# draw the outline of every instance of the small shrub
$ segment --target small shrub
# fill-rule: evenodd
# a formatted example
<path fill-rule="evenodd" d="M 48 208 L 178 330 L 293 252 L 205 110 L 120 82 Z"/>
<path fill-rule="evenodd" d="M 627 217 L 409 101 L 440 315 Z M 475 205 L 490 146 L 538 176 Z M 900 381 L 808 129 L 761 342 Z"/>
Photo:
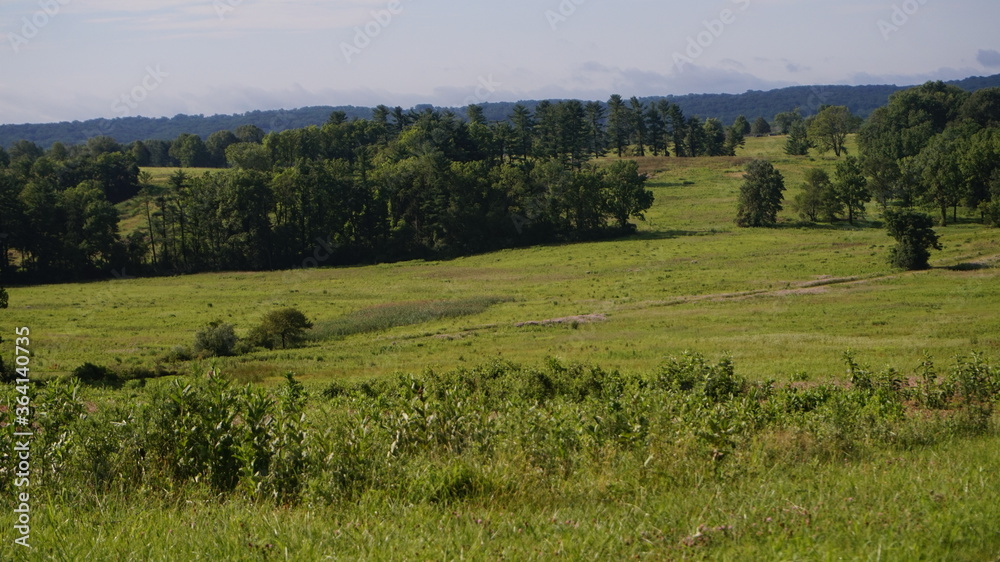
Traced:
<path fill-rule="evenodd" d="M 97 365 L 88 362 L 74 369 L 71 375 L 82 383 L 93 386 L 120 386 L 122 381 L 118 374 L 109 368 Z"/>
<path fill-rule="evenodd" d="M 179 345 L 174 347 L 160 358 L 163 362 L 174 363 L 190 361 L 193 357 L 190 347 Z"/>
<path fill-rule="evenodd" d="M 196 333 L 194 345 L 194 351 L 197 353 L 212 356 L 233 356 L 238 339 L 232 325 L 215 321 Z"/>

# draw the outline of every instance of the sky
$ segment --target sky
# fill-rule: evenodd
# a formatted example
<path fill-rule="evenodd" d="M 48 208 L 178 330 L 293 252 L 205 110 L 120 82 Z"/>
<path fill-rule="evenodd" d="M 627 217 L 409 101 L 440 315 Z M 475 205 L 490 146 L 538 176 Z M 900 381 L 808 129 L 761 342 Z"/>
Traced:
<path fill-rule="evenodd" d="M 0 123 L 33 123 L 133 116 L 205 115 L 320 105 L 461 106 L 473 103 L 549 98 L 606 99 L 615 92 L 626 97 L 694 93 L 733 93 L 807 84 L 913 84 L 1000 73 L 1000 3 L 995 0 L 680 0 L 333 0 L 3 0 L 0 4 Z"/>

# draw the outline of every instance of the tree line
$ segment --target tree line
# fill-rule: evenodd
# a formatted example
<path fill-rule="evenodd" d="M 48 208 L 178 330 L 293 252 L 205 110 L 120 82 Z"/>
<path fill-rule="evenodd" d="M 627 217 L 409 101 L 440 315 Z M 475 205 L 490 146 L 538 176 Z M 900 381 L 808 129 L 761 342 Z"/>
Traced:
<path fill-rule="evenodd" d="M 852 224 L 866 213 L 866 204 L 875 198 L 881 208 L 889 234 L 899 243 L 890 253 L 890 262 L 905 269 L 928 268 L 929 249 L 941 249 L 938 236 L 933 230 L 933 220 L 920 209 L 935 208 L 939 213 L 941 227 L 958 220 L 959 205 L 978 212 L 983 223 L 1000 227 L 1000 88 L 989 88 L 970 93 L 942 82 L 930 82 L 892 95 L 888 104 L 876 110 L 858 131 L 859 157 L 849 156 L 838 162 L 833 179 L 825 170 L 817 168 L 806 170 L 804 183 L 792 206 L 808 221 L 833 221 L 844 218 Z M 783 175 L 768 162 L 756 159 L 748 165 L 738 200 L 736 223 L 742 227 L 773 226 L 783 205 L 785 187 Z M 797 154 L 793 147 L 803 147 L 803 154 L 816 145 L 823 151 L 832 149 L 838 157 L 846 154 L 846 136 L 856 124 L 846 107 L 827 107 L 806 121 L 787 115 L 789 132 L 785 152 Z"/>
<path fill-rule="evenodd" d="M 45 147 L 59 141 L 69 145 L 81 143 L 94 136 L 107 135 L 125 144 L 144 139 L 173 139 L 183 133 L 193 133 L 205 138 L 215 131 L 236 129 L 243 125 L 254 125 L 268 132 L 322 125 L 332 111 L 343 111 L 351 118 L 371 119 L 373 108 L 353 106 L 316 106 L 287 110 L 267 110 L 228 115 L 177 115 L 173 117 L 148 118 L 135 116 L 67 122 L 36 124 L 0 125 L 0 146 L 9 147 L 18 140 L 26 139 Z M 802 107 L 805 117 L 814 114 L 823 104 L 848 106 L 854 114 L 866 117 L 875 109 L 886 104 L 890 95 L 907 87 L 887 85 L 863 86 L 796 86 L 766 91 L 748 91 L 741 94 L 692 94 L 641 98 L 645 104 L 656 103 L 663 99 L 680 106 L 686 114 L 714 117 L 729 125 L 740 115 L 755 116 L 771 116 L 797 106 Z M 514 102 L 488 102 L 482 104 L 487 118 L 490 122 L 507 120 L 512 112 Z M 969 91 L 1000 86 L 1000 75 L 985 77 L 975 77 L 950 83 Z M 528 100 L 521 103 L 533 111 L 538 101 Z M 414 108 L 419 112 L 430 106 L 419 105 Z"/>
<path fill-rule="evenodd" d="M 54 145 L 47 152 L 25 141 L 0 154 L 0 233 L 0 276 L 20 275 L 25 280 L 68 280 L 125 271 L 131 273 L 168 273 L 234 269 L 262 270 L 299 266 L 320 254 L 327 265 L 452 256 L 519 245 L 607 236 L 633 231 L 632 221 L 652 205 L 652 196 L 635 162 L 622 160 L 600 168 L 586 162 L 593 153 L 573 136 L 579 132 L 544 114 L 537 120 L 546 137 L 531 137 L 531 146 L 517 145 L 481 121 L 429 110 L 397 120 L 389 116 L 349 121 L 336 111 L 324 125 L 265 135 L 251 126 L 227 134 L 237 139 L 222 150 L 230 167 L 196 176 L 180 170 L 164 185 L 154 185 L 148 174 L 140 171 L 136 144 L 125 148 L 102 136 L 69 148 Z M 196 165 L 201 146 L 196 135 L 181 135 L 167 150 L 186 163 Z M 121 233 L 119 203 L 123 203 L 139 221 L 126 236 Z M 573 111 L 573 103 L 553 104 L 550 116 Z"/>

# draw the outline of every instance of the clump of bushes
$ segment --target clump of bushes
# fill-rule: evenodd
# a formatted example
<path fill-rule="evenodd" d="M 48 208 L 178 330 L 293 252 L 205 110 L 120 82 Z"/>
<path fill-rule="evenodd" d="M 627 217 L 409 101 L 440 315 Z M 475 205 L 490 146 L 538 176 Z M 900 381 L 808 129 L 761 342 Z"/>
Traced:
<path fill-rule="evenodd" d="M 224 357 L 233 355 L 238 341 L 233 325 L 224 323 L 220 321 L 215 321 L 196 333 L 194 344 L 194 352 L 200 354 L 210 356 Z"/>
<path fill-rule="evenodd" d="M 286 349 L 301 345 L 305 340 L 305 334 L 313 325 L 302 312 L 294 308 L 286 308 L 269 312 L 262 318 L 261 323 L 251 329 L 246 337 L 240 338 L 236 333 L 234 325 L 216 320 L 196 332 L 192 346 L 176 346 L 159 358 L 162 362 L 172 363 L 188 361 L 196 357 L 226 357 L 242 355 L 250 352 L 257 348 L 273 349 L 277 348 Z"/>
<path fill-rule="evenodd" d="M 108 367 L 96 365 L 92 363 L 87 362 L 78 367 L 72 372 L 71 376 L 86 385 L 99 386 L 107 386 L 120 387 L 123 381 L 117 373 Z"/>

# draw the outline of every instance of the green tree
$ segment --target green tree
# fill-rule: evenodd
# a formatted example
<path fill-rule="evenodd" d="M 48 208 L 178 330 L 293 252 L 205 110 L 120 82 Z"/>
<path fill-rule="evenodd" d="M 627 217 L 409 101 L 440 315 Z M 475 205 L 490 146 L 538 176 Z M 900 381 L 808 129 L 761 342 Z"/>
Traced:
<path fill-rule="evenodd" d="M 940 209 L 941 215 L 940 226 L 947 226 L 949 208 L 957 208 L 965 193 L 964 187 L 965 183 L 960 164 L 960 142 L 952 130 L 932 138 L 927 145 L 915 158 L 905 159 L 904 169 L 917 179 L 920 185 L 919 192 L 920 198 L 924 203 L 936 205 Z"/>
<path fill-rule="evenodd" d="M 855 128 L 855 120 L 847 106 L 827 106 L 809 120 L 808 136 L 816 142 L 818 150 L 823 153 L 832 149 L 837 157 L 847 153 L 846 138 Z"/>
<path fill-rule="evenodd" d="M 638 156 L 645 156 L 645 146 L 648 140 L 647 132 L 646 111 L 645 105 L 636 97 L 632 96 L 630 99 L 630 110 L 631 122 L 630 126 L 632 133 L 632 144 L 636 147 L 635 154 Z"/>
<path fill-rule="evenodd" d="M 59 203 L 65 222 L 62 240 L 66 250 L 66 260 L 75 264 L 73 268 L 100 267 L 109 263 L 119 241 L 118 224 L 119 214 L 117 208 L 107 201 L 99 185 L 93 180 L 88 180 L 61 193 L 59 197 Z"/>
<path fill-rule="evenodd" d="M 734 125 L 726 129 L 725 134 L 725 143 L 723 151 L 725 155 L 735 156 L 736 149 L 744 146 L 746 141 L 745 139 L 745 135 L 742 131 L 742 128 L 734 124 Z"/>
<path fill-rule="evenodd" d="M 0 287 L 0 309 L 7 309 L 9 302 L 9 296 L 6 290 L 2 287 Z"/>
<path fill-rule="evenodd" d="M 240 126 L 233 132 L 239 142 L 246 143 L 253 143 L 258 144 L 262 143 L 265 136 L 265 132 L 257 126 L 250 124 Z"/>
<path fill-rule="evenodd" d="M 313 325 L 302 312 L 290 307 L 272 311 L 266 314 L 259 325 L 253 328 L 248 336 L 251 345 L 272 349 L 280 344 L 281 349 L 285 349 L 299 345 L 304 339 L 306 330 L 310 329 Z"/>
<path fill-rule="evenodd" d="M 933 229 L 933 220 L 928 216 L 922 213 L 906 210 L 899 210 L 887 209 L 884 215 L 889 235 L 897 241 L 897 245 L 890 250 L 890 261 L 894 266 L 908 270 L 928 269 L 929 265 L 929 249 L 941 249 L 938 236 Z"/>
<path fill-rule="evenodd" d="M 240 142 L 238 138 L 231 132 L 227 130 L 215 132 L 208 136 L 205 142 L 205 146 L 208 153 L 208 160 L 212 167 L 224 167 L 227 165 L 226 150 L 229 146 Z"/>
<path fill-rule="evenodd" d="M 705 121 L 703 126 L 704 136 L 704 154 L 708 156 L 722 156 L 729 155 L 729 148 L 726 142 L 726 131 L 720 120 L 714 118 L 710 118 Z"/>
<path fill-rule="evenodd" d="M 587 130 L 589 141 L 589 149 L 593 157 L 597 158 L 602 156 L 606 153 L 607 147 L 607 142 L 604 121 L 606 114 L 605 106 L 599 102 L 591 101 L 586 104 L 585 108 L 586 116 Z"/>
<path fill-rule="evenodd" d="M 514 128 L 513 151 L 522 161 L 527 159 L 531 152 L 535 123 L 533 115 L 525 105 L 518 103 L 513 108 L 511 119 Z"/>
<path fill-rule="evenodd" d="M 802 122 L 803 118 L 798 108 L 797 107 L 794 111 L 778 113 L 775 117 L 774 121 L 778 128 L 779 134 L 786 135 L 790 133 L 792 125 L 798 122 Z"/>
<path fill-rule="evenodd" d="M 750 134 L 753 136 L 758 137 L 770 135 L 772 130 L 770 125 L 766 119 L 761 116 L 754 121 L 750 128 Z"/>
<path fill-rule="evenodd" d="M 901 165 L 905 158 L 918 156 L 934 136 L 944 131 L 950 123 L 956 120 L 969 94 L 960 88 L 938 81 L 897 92 L 890 96 L 888 105 L 875 109 L 857 135 L 862 167 L 870 180 L 870 191 L 883 207 L 895 200 L 909 206 L 916 195 L 912 192 L 913 184 L 904 174 Z"/>
<path fill-rule="evenodd" d="M 1000 126 L 1000 88 L 992 87 L 975 91 L 966 99 L 959 111 L 960 119 L 974 122 L 983 128 L 994 128 Z"/>
<path fill-rule="evenodd" d="M 793 209 L 804 219 L 815 222 L 822 220 L 827 221 L 833 220 L 841 210 L 841 206 L 836 197 L 832 183 L 828 174 L 825 170 L 817 168 L 810 168 L 805 171 L 805 181 L 801 187 L 802 191 L 796 195 L 793 201 Z"/>
<path fill-rule="evenodd" d="M 785 149 L 786 154 L 793 156 L 804 156 L 808 155 L 809 150 L 815 146 L 809 137 L 807 128 L 803 121 L 796 121 L 791 124 L 786 142 Z"/>
<path fill-rule="evenodd" d="M 783 175 L 768 162 L 764 160 L 755 159 L 748 164 L 744 176 L 744 181 L 740 188 L 736 222 L 740 227 L 752 227 L 769 226 L 777 223 L 777 213 L 782 209 L 783 195 L 785 189 Z"/>
<path fill-rule="evenodd" d="M 666 126 L 664 118 L 656 104 L 650 103 L 647 109 L 644 117 L 646 124 L 648 137 L 648 141 L 654 156 L 658 156 L 661 152 L 665 155 L 669 154 L 667 145 Z"/>
<path fill-rule="evenodd" d="M 631 117 L 628 108 L 620 95 L 614 93 L 609 99 L 608 104 L 608 112 L 607 131 L 611 145 L 616 151 L 618 157 L 621 158 L 624 154 L 624 150 L 628 143 L 631 133 Z"/>
<path fill-rule="evenodd" d="M 693 116 L 687 119 L 686 126 L 686 134 L 684 142 L 687 156 L 694 157 L 708 154 L 705 124 L 701 120 L 698 116 Z"/>
<path fill-rule="evenodd" d="M 267 171 L 272 168 L 270 153 L 263 145 L 256 143 L 239 142 L 228 146 L 225 151 L 226 159 L 229 166 L 248 170 Z"/>
<path fill-rule="evenodd" d="M 661 100 L 658 104 L 661 112 L 665 117 L 668 123 L 668 134 L 671 138 L 674 149 L 674 156 L 683 157 L 688 155 L 687 147 L 685 143 L 685 139 L 687 135 L 687 122 L 685 117 L 679 106 L 666 100 Z"/>
<path fill-rule="evenodd" d="M 611 165 L 604 171 L 605 189 L 604 205 L 607 211 L 616 222 L 619 228 L 623 230 L 634 230 L 634 225 L 630 225 L 628 221 L 632 215 L 644 221 L 644 212 L 652 206 L 653 200 L 653 192 L 644 188 L 648 176 L 638 173 L 638 164 L 633 160 L 624 161 L 618 160 Z"/>
<path fill-rule="evenodd" d="M 849 155 L 845 160 L 837 163 L 835 175 L 836 180 L 833 185 L 837 200 L 847 209 L 849 223 L 853 225 L 855 217 L 863 217 L 865 212 L 865 204 L 871 200 L 871 195 L 867 187 L 867 179 L 863 173 L 858 159 Z"/>
<path fill-rule="evenodd" d="M 187 133 L 183 133 L 176 138 L 171 144 L 169 152 L 170 156 L 177 159 L 182 167 L 197 167 L 206 166 L 209 162 L 210 155 L 202 139 L 197 135 Z"/>
<path fill-rule="evenodd" d="M 751 134 L 751 124 L 745 116 L 741 114 L 733 121 L 732 128 L 739 133 L 744 136 Z"/>

